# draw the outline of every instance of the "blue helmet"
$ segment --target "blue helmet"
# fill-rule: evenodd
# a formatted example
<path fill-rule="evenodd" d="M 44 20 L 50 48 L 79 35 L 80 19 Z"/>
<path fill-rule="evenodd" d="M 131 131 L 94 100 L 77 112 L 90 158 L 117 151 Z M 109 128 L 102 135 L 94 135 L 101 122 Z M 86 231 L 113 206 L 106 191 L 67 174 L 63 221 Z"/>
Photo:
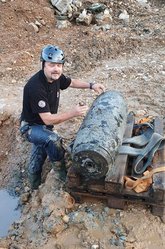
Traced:
<path fill-rule="evenodd" d="M 52 62 L 62 64 L 64 64 L 65 60 L 64 52 L 57 46 L 52 45 L 48 45 L 44 47 L 41 52 L 40 60 L 43 62 Z"/>

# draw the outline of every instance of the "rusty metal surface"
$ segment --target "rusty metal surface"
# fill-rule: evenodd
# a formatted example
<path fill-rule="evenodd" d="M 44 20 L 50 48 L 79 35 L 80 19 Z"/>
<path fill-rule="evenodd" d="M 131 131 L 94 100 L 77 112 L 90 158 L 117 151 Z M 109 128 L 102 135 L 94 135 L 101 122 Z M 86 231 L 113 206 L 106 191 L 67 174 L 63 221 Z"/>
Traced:
<path fill-rule="evenodd" d="M 72 152 L 73 158 L 73 163 L 77 171 L 84 177 L 88 179 L 98 179 L 106 175 L 106 174 L 113 164 L 119 147 L 122 143 L 123 136 L 125 131 L 127 116 L 127 107 L 125 101 L 123 97 L 119 92 L 115 91 L 107 91 L 97 97 L 86 116 L 78 132 L 74 143 Z"/>

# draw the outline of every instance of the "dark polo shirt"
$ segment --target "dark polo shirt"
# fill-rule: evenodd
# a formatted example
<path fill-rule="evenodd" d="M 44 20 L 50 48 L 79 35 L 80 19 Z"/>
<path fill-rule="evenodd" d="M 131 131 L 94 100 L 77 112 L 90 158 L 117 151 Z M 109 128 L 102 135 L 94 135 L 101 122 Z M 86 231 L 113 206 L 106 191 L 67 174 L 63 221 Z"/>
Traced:
<path fill-rule="evenodd" d="M 21 116 L 21 120 L 23 120 L 31 124 L 44 124 L 44 123 L 41 118 L 40 119 L 39 113 L 49 112 L 53 114 L 57 113 L 59 104 L 60 94 L 60 90 L 64 90 L 64 89 L 68 88 L 71 83 L 71 79 L 62 74 L 59 79 L 52 82 L 53 83 L 48 83 L 43 71 L 44 70 L 40 70 L 40 71 L 30 78 L 24 88 L 23 99 L 23 107 Z"/>

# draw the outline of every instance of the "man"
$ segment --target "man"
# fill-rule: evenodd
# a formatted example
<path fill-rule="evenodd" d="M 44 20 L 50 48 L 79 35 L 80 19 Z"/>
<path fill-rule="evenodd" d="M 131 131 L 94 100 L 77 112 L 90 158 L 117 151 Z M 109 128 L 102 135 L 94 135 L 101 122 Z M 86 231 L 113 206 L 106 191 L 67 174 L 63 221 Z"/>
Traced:
<path fill-rule="evenodd" d="M 24 87 L 23 102 L 23 107 L 21 117 L 21 125 L 20 129 L 21 133 L 25 135 L 28 141 L 32 143 L 32 150 L 28 169 L 29 179 L 32 189 L 37 189 L 41 182 L 42 167 L 47 156 L 57 169 L 59 173 L 59 177 L 64 180 L 66 173 L 64 162 L 64 155 L 65 151 L 62 145 L 62 141 L 58 134 L 53 131 L 54 124 L 55 125 L 75 117 L 84 115 L 89 107 L 85 106 L 76 105 L 66 112 L 57 113 L 59 104 L 60 94 L 60 90 L 63 90 L 69 87 L 76 88 L 88 88 L 100 93 L 105 90 L 103 84 L 89 83 L 67 77 L 63 73 L 63 69 L 65 58 L 63 51 L 58 46 L 48 45 L 42 49 L 41 54 L 42 69 L 32 76 Z"/>

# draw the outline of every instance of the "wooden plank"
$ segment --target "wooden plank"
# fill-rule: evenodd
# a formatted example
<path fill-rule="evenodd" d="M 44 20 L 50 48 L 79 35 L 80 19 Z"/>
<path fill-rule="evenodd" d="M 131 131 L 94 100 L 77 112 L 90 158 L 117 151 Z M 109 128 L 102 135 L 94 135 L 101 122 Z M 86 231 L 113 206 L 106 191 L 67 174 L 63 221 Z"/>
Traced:
<path fill-rule="evenodd" d="M 109 170 L 106 176 L 105 181 L 105 189 L 113 193 L 118 192 L 120 192 L 123 188 L 123 184 L 124 184 L 123 180 L 123 176 L 127 175 L 126 174 L 127 169 L 128 155 L 117 155 L 114 166 Z M 124 137 L 129 138 L 132 136 L 134 123 L 134 116 L 132 115 L 128 115 L 127 121 L 127 125 Z"/>
<path fill-rule="evenodd" d="M 80 202 L 84 200 L 85 201 L 87 201 L 86 197 L 87 199 L 88 197 L 88 201 L 91 200 L 96 203 L 96 200 L 105 201 L 107 203 L 108 207 L 112 208 L 123 209 L 125 208 L 125 200 L 118 197 L 108 195 L 104 195 L 97 193 L 81 192 L 76 191 L 74 192 L 70 192 L 71 195 Z"/>
<path fill-rule="evenodd" d="M 108 207 L 112 208 L 121 209 L 123 210 L 125 207 L 125 200 L 123 199 L 112 196 L 108 198 L 107 197 L 107 201 Z"/>
<path fill-rule="evenodd" d="M 153 182 L 152 186 L 153 192 L 153 197 L 156 202 L 161 202 L 165 203 L 165 172 L 161 172 L 153 175 Z M 163 149 L 157 152 L 153 160 L 153 168 L 156 168 L 161 166 L 165 166 L 165 146 Z M 154 126 L 154 130 L 155 132 L 160 134 L 163 135 L 163 119 L 161 119 L 158 117 L 156 118 L 155 119 Z"/>

